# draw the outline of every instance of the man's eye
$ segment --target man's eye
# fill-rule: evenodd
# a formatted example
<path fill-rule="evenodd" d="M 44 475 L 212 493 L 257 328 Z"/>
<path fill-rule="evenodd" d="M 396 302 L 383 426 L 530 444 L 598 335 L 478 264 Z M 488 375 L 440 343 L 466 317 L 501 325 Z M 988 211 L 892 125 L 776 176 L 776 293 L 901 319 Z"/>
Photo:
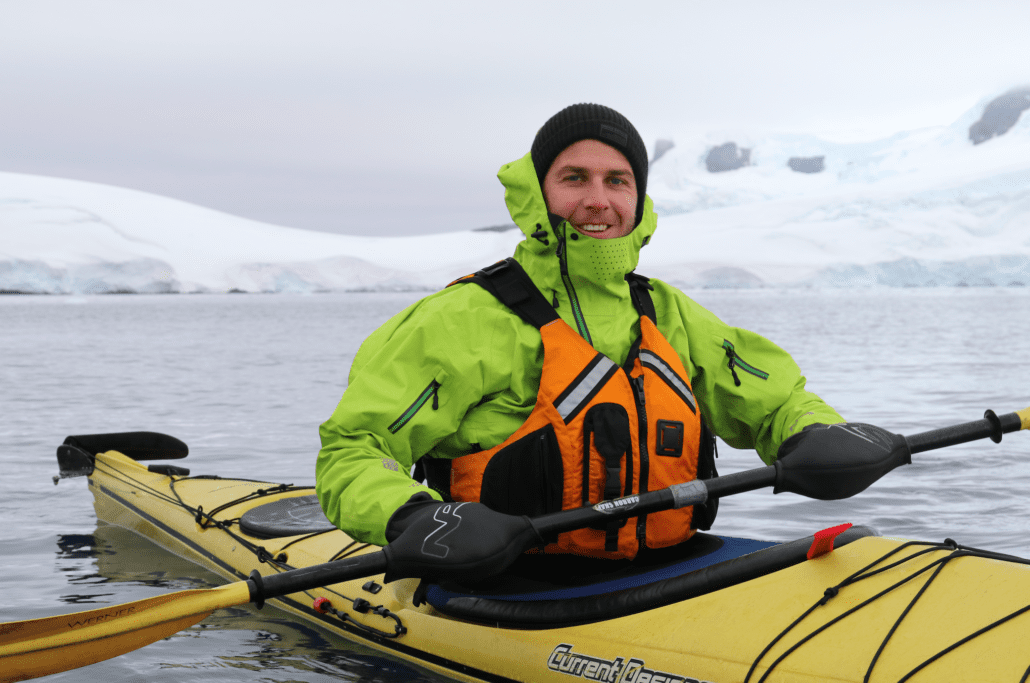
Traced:
<path fill-rule="evenodd" d="M 565 176 L 564 180 L 569 181 L 575 182 L 580 180 L 580 175 L 578 174 L 572 174 Z"/>
<path fill-rule="evenodd" d="M 626 184 L 625 180 L 619 177 L 613 177 L 609 180 L 612 184 L 621 185 Z"/>

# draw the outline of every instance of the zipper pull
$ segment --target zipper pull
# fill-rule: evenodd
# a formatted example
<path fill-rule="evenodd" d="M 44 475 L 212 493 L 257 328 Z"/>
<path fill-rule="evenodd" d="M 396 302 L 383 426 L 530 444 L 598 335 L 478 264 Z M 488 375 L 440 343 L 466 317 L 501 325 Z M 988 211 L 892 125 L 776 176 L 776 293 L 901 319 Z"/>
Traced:
<path fill-rule="evenodd" d="M 553 294 L 553 299 L 552 304 L 553 308 L 558 309 L 559 307 L 559 301 L 558 299 L 556 290 L 552 290 Z"/>
<path fill-rule="evenodd" d="M 439 384 L 433 389 L 433 395 L 432 410 L 439 410 Z"/>
<path fill-rule="evenodd" d="M 570 224 L 566 221 L 562 221 L 557 228 L 554 229 L 555 237 L 557 238 L 556 255 L 560 261 L 563 273 L 568 273 L 566 260 L 567 256 L 567 230 L 571 230 Z"/>
<path fill-rule="evenodd" d="M 636 390 L 637 399 L 640 406 L 644 406 L 646 401 L 644 390 L 644 377 L 642 375 L 632 379 L 632 381 L 635 386 Z"/>
<path fill-rule="evenodd" d="M 725 346 L 726 354 L 729 359 L 728 365 L 734 380 L 735 386 L 741 386 L 741 382 L 735 370 L 735 366 L 736 356 L 734 350 L 731 346 Z"/>

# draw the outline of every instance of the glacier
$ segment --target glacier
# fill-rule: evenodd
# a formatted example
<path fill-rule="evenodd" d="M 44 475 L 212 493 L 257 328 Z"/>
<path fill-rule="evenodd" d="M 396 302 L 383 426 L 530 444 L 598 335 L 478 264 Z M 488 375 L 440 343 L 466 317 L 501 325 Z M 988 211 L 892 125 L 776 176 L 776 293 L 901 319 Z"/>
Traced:
<path fill-rule="evenodd" d="M 969 132 L 991 102 L 987 98 L 950 125 L 903 132 L 875 142 L 838 142 L 802 134 L 753 135 L 747 131 L 724 131 L 704 136 L 673 136 L 649 168 L 648 190 L 659 216 L 659 230 L 642 252 L 639 272 L 685 287 L 827 287 L 1030 286 L 1030 115 L 1024 113 L 1009 130 L 974 145 Z M 359 237 L 273 226 L 148 193 L 87 182 L 0 172 L 0 292 L 38 294 L 281 292 L 436 290 L 453 279 L 511 254 L 522 236 L 519 231 L 477 230 L 410 237 Z M 748 151 L 746 166 L 723 172 L 710 172 L 705 164 L 708 151 L 730 142 Z M 796 172 L 797 159 L 821 159 L 819 172 Z"/>

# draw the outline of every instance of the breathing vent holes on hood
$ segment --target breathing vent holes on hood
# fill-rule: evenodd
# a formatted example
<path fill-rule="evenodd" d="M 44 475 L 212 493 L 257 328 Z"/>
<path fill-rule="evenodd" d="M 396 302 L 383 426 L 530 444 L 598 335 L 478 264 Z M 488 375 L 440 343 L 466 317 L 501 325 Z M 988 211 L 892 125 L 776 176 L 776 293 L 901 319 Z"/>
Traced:
<path fill-rule="evenodd" d="M 621 280 L 627 272 L 631 270 L 633 265 L 629 248 L 625 242 L 614 244 L 615 240 L 592 240 L 589 258 L 590 267 L 593 272 L 587 275 L 602 281 L 615 280 Z"/>

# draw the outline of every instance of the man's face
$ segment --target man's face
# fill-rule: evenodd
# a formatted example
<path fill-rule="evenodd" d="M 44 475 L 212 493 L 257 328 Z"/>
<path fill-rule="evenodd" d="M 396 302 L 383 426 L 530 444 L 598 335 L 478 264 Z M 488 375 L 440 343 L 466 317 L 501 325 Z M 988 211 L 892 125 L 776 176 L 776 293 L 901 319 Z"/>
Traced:
<path fill-rule="evenodd" d="M 580 234 L 602 239 L 622 237 L 633 231 L 637 198 L 635 179 L 629 163 L 622 153 L 607 144 L 594 140 L 581 140 L 564 149 L 555 159 L 544 179 L 543 191 L 549 211 L 568 220 Z"/>

